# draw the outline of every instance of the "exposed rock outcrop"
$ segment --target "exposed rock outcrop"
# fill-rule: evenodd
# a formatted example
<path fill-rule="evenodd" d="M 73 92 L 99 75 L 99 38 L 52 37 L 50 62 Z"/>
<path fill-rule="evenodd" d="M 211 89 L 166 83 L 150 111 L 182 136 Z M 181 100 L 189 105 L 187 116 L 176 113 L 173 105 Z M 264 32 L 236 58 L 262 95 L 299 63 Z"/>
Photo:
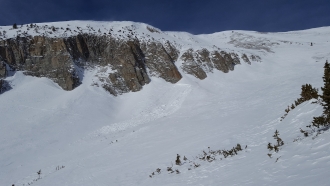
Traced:
<path fill-rule="evenodd" d="M 80 67 L 93 66 L 97 65 L 102 66 L 110 65 L 115 72 L 109 74 L 107 79 L 102 78 L 103 83 L 102 86 L 111 93 L 115 95 L 131 91 L 136 91 L 141 90 L 143 85 L 148 84 L 150 80 L 147 70 L 148 67 L 151 76 L 157 76 L 162 78 L 171 83 L 177 83 L 182 77 L 174 63 L 180 53 L 168 42 L 164 45 L 159 42 L 141 43 L 138 39 L 126 40 L 122 40 L 109 36 L 100 36 L 85 34 L 80 34 L 76 36 L 65 38 L 50 38 L 41 36 L 29 37 L 21 37 L 0 41 L 0 55 L 5 62 L 13 68 L 20 70 L 24 70 L 26 75 L 30 75 L 38 77 L 47 77 L 53 80 L 57 83 L 65 90 L 71 90 L 79 85 L 79 78 L 76 66 Z"/>
<path fill-rule="evenodd" d="M 38 77 L 47 77 L 53 80 L 61 86 L 65 90 L 71 90 L 79 85 L 79 79 L 76 74 L 73 67 L 73 60 L 67 50 L 65 43 L 63 39 L 49 38 L 40 36 L 36 36 L 32 38 L 26 37 L 21 37 L 0 41 L 0 54 L 3 60 L 9 65 L 13 68 L 17 70 L 24 70 L 25 75 L 30 75 Z"/>
<path fill-rule="evenodd" d="M 37 25 L 37 24 L 22 25 L 19 29 L 8 28 L 0 32 L 0 78 L 7 77 L 6 64 L 11 68 L 17 70 L 22 70 L 27 75 L 50 78 L 65 90 L 72 90 L 79 86 L 83 77 L 80 70 L 87 69 L 99 69 L 100 73 L 95 75 L 96 81 L 91 85 L 101 86 L 112 94 L 116 95 L 132 91 L 139 91 L 145 85 L 151 82 L 150 77 L 159 77 L 170 83 L 177 83 L 182 77 L 178 68 L 181 68 L 184 73 L 190 74 L 200 79 L 205 79 L 208 73 L 212 73 L 215 69 L 226 73 L 233 70 L 235 65 L 240 64 L 240 58 L 238 54 L 222 50 L 214 46 L 205 48 L 183 50 L 181 43 L 176 43 L 177 39 L 171 39 L 176 35 L 171 36 L 155 28 L 141 24 L 137 26 L 133 24 L 125 26 L 119 26 L 115 24 L 106 27 L 100 23 L 97 30 L 88 24 L 84 26 L 69 26 L 63 28 L 63 24 L 59 27 L 51 26 L 44 24 Z M 250 64 L 250 61 L 260 61 L 260 57 L 253 55 L 248 56 L 244 53 L 241 57 L 244 61 Z M 188 37 L 189 42 L 197 42 L 192 37 Z M 182 66 L 177 66 L 176 61 L 182 61 Z"/>
<path fill-rule="evenodd" d="M 151 76 L 157 76 L 162 78 L 169 82 L 174 83 L 178 82 L 182 77 L 174 63 L 177 60 L 179 52 L 168 42 L 165 43 L 165 46 L 163 45 L 159 42 L 152 42 L 150 43 L 144 43 L 142 47 L 143 52 L 144 51 L 145 55 L 145 59 L 146 65 L 150 71 L 151 72 Z"/>
<path fill-rule="evenodd" d="M 204 79 L 207 77 L 207 73 L 209 72 L 213 72 L 214 68 L 225 73 L 234 70 L 234 66 L 241 63 L 240 62 L 238 55 L 234 53 L 228 53 L 224 51 L 220 51 L 216 50 L 211 52 L 206 49 L 199 50 L 195 51 L 192 49 L 190 49 L 185 52 L 181 55 L 181 60 L 184 61 L 182 68 L 185 73 L 191 74 L 200 79 Z"/>
<path fill-rule="evenodd" d="M 205 79 L 207 76 L 204 70 L 202 69 L 203 63 L 197 60 L 196 59 L 194 55 L 195 54 L 193 50 L 194 49 L 190 49 L 188 50 L 182 54 L 181 59 L 184 62 L 182 66 L 183 71 L 189 74 L 193 75 L 198 78 L 201 79 Z"/>
<path fill-rule="evenodd" d="M 242 54 L 241 59 L 242 57 L 243 61 L 249 64 L 251 64 L 250 60 L 249 59 L 246 54 Z"/>

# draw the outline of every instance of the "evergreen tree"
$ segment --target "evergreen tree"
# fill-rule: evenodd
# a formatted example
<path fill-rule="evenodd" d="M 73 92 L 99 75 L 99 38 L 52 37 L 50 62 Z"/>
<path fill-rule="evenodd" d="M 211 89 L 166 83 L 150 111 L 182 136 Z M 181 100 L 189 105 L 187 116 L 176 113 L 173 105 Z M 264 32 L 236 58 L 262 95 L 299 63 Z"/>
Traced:
<path fill-rule="evenodd" d="M 329 124 L 330 116 L 330 66 L 328 62 L 328 60 L 326 60 L 326 62 L 324 66 L 324 77 L 323 75 L 324 86 L 320 88 L 324 92 L 320 96 L 323 102 L 322 104 L 323 108 L 323 115 L 318 117 L 314 117 L 312 122 L 312 126 L 319 128 L 321 126 L 325 126 Z"/>
<path fill-rule="evenodd" d="M 13 29 L 17 29 L 17 24 L 15 22 L 13 25 Z"/>
<path fill-rule="evenodd" d="M 321 97 L 323 101 L 324 115 L 328 118 L 330 118 L 330 117 L 328 117 L 330 113 L 329 110 L 330 112 L 330 66 L 327 60 L 324 67 L 324 77 L 323 75 L 324 86 L 320 89 L 322 89 L 323 93 L 321 96 Z"/>
<path fill-rule="evenodd" d="M 318 97 L 318 93 L 317 89 L 313 88 L 312 85 L 308 84 L 304 85 L 302 85 L 302 86 L 301 90 L 302 88 L 301 94 L 300 94 L 302 99 L 301 100 L 302 102 L 305 101 L 309 100 L 313 98 L 317 99 Z"/>
<path fill-rule="evenodd" d="M 319 128 L 320 126 L 324 126 L 327 122 L 327 118 L 323 115 L 322 116 L 314 117 L 313 118 L 312 125 L 315 127 Z"/>

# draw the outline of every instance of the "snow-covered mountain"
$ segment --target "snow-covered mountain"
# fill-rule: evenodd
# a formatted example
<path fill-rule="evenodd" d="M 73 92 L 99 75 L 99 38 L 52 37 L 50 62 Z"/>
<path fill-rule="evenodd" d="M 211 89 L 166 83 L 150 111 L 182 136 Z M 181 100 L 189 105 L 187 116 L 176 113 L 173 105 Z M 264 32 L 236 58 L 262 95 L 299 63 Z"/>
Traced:
<path fill-rule="evenodd" d="M 2 69 L 8 68 L 23 71 L 25 75 L 50 78 L 65 90 L 71 90 L 79 86 L 84 79 L 83 70 L 95 70 L 92 86 L 102 87 L 112 94 L 116 95 L 132 91 L 140 91 L 142 87 L 150 82 L 150 77 L 159 77 L 168 82 L 177 83 L 182 77 L 182 73 L 190 74 L 200 79 L 205 79 L 208 73 L 217 70 L 227 73 L 243 61 L 251 65 L 251 61 L 262 61 L 254 49 L 259 49 L 270 52 L 269 45 L 274 45 L 279 43 L 272 43 L 263 39 L 259 40 L 252 44 L 247 42 L 243 45 L 237 37 L 231 36 L 238 33 L 231 34 L 203 36 L 195 36 L 188 33 L 168 32 L 163 32 L 149 25 L 130 22 L 100 22 L 72 21 L 66 22 L 37 24 L 17 25 L 0 28 L 0 58 L 7 66 L 3 65 Z M 236 50 L 232 47 L 228 47 L 221 42 L 226 37 L 234 46 L 239 45 L 243 49 L 253 49 L 251 50 Z M 250 35 L 238 35 L 243 40 Z"/>
<path fill-rule="evenodd" d="M 321 105 L 305 102 L 294 109 L 281 121 L 285 109 L 299 96 L 301 85 L 308 83 L 318 88 L 323 85 L 322 79 L 324 62 L 330 58 L 330 26 L 308 30 L 279 33 L 264 33 L 236 30 L 200 35 L 178 32 L 165 32 L 144 23 L 122 22 L 69 21 L 65 22 L 46 23 L 1 27 L 0 54 L 3 65 L 0 69 L 0 74 L 4 80 L 7 90 L 0 95 L 0 185 L 43 185 L 52 186 L 65 185 L 69 186 L 110 185 L 297 185 L 329 185 L 328 173 L 330 145 L 329 130 L 315 137 L 303 137 L 300 129 L 310 124 L 314 116 L 321 115 L 322 109 Z M 196 158 L 205 151 L 230 149 L 240 143 L 243 149 L 234 156 L 225 158 L 220 156 L 210 163 Z M 274 142 L 273 135 L 277 129 L 284 143 L 279 152 L 268 157 L 267 143 Z M 174 165 L 178 153 L 181 157 L 182 165 Z M 178 170 L 179 174 L 167 172 L 167 167 Z"/>

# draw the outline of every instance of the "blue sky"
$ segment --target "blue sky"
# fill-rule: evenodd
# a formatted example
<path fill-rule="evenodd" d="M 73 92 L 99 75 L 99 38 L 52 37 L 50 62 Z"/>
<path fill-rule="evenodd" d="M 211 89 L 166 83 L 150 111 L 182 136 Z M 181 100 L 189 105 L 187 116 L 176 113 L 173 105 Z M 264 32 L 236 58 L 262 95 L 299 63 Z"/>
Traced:
<path fill-rule="evenodd" d="M 187 31 L 195 34 L 210 33 L 226 30 L 252 30 L 266 32 L 273 32 L 305 29 L 324 26 L 330 26 L 330 0 L 224 0 L 158 0 L 91 0 L 93 1 L 84 0 L 0 0 L 0 25 L 11 25 L 14 23 L 20 24 L 72 20 L 124 21 L 123 20 L 148 23 L 165 31 Z"/>

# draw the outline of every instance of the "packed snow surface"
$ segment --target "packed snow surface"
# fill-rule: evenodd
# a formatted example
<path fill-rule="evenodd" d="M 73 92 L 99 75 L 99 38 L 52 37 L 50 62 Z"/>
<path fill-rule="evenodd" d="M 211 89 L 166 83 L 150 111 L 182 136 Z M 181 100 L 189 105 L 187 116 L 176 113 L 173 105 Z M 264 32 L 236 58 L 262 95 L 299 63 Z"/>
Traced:
<path fill-rule="evenodd" d="M 328 130 L 315 138 L 304 138 L 299 131 L 311 122 L 313 117 L 322 114 L 322 106 L 305 102 L 290 112 L 284 120 L 280 121 L 285 109 L 299 97 L 301 85 L 308 83 L 317 88 L 322 86 L 323 67 L 326 60 L 330 58 L 330 26 L 308 30 L 280 33 L 261 33 L 249 31 L 228 31 L 205 35 L 190 36 L 195 41 L 188 40 L 189 33 L 165 32 L 171 38 L 182 37 L 175 42 L 199 42 L 230 48 L 232 50 L 249 50 L 258 52 L 262 59 L 261 63 L 244 64 L 237 66 L 234 71 L 226 74 L 219 71 L 210 73 L 204 81 L 183 73 L 183 78 L 178 83 L 172 84 L 156 77 L 139 92 L 133 92 L 114 97 L 100 87 L 91 86 L 93 77 L 98 69 L 85 70 L 82 84 L 72 91 L 65 91 L 49 79 L 26 76 L 20 71 L 5 79 L 10 82 L 12 89 L 0 95 L 0 185 L 26 186 L 31 185 L 64 186 L 157 185 L 329 185 L 330 145 L 330 135 Z M 235 156 L 211 162 L 200 161 L 195 158 L 205 150 L 230 149 L 239 142 L 244 149 Z M 181 174 L 169 174 L 165 169 L 175 163 L 177 153 L 202 165 L 189 171 L 186 165 L 179 166 L 173 165 L 173 169 L 178 169 Z M 277 129 L 285 144 L 278 153 L 269 158 L 267 144 L 274 141 L 272 136 Z M 132 24 L 131 22 L 115 22 L 113 28 L 123 27 Z M 148 176 L 158 168 L 162 170 L 152 178 Z M 103 25 L 107 30 L 106 23 L 90 23 Z M 51 23 L 56 24 L 74 24 L 70 23 Z M 40 179 L 37 173 L 41 169 Z M 143 24 L 136 24 L 138 29 Z"/>

